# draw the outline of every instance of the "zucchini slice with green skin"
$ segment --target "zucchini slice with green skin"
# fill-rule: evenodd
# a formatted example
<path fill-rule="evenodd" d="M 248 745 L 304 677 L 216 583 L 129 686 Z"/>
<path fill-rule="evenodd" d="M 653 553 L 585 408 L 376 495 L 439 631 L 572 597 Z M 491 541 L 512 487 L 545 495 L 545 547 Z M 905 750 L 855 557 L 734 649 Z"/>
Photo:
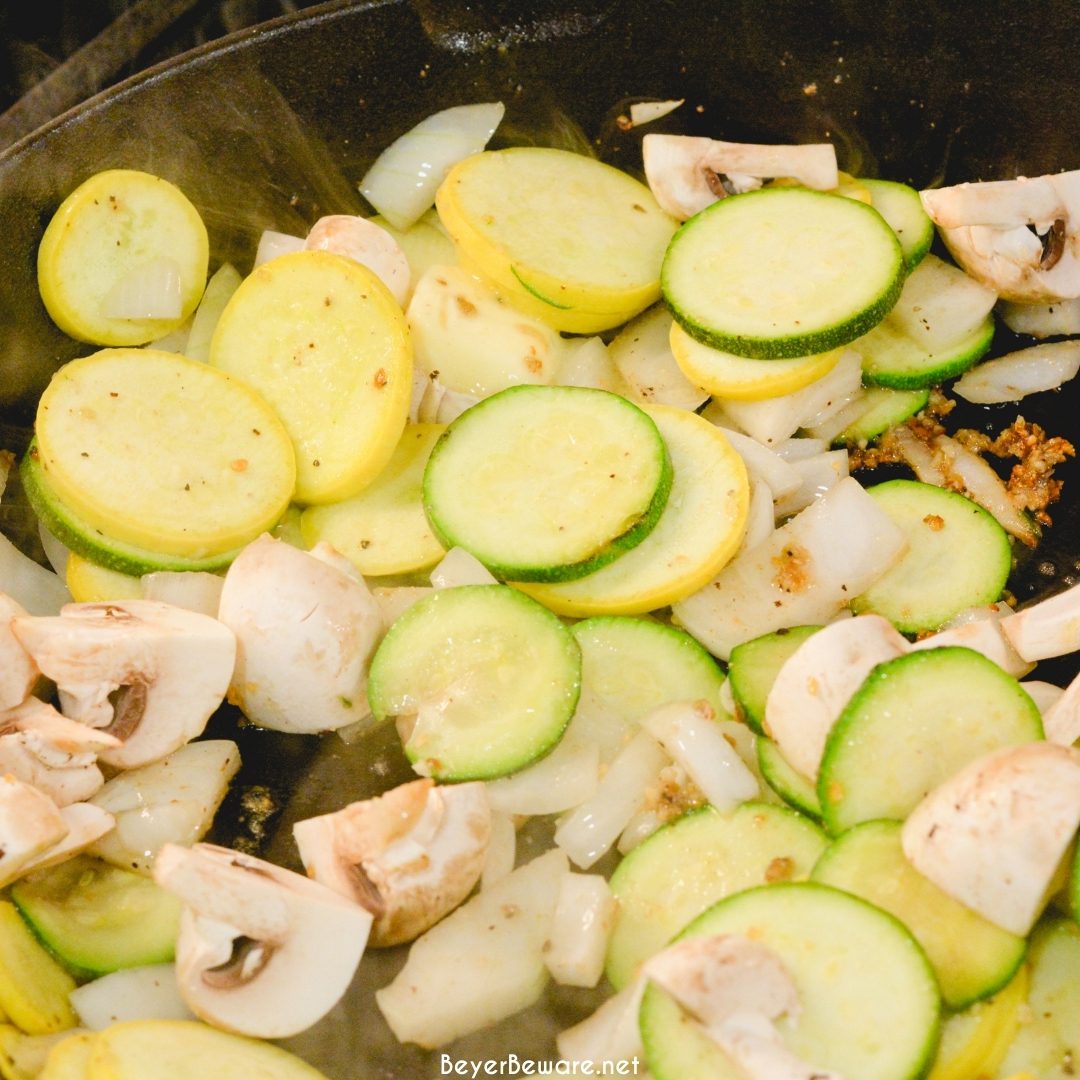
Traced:
<path fill-rule="evenodd" d="M 914 269 L 930 250 L 935 234 L 934 224 L 923 207 L 918 191 L 907 185 L 893 181 L 860 178 L 857 182 L 869 192 L 873 206 L 897 234 L 908 270 Z"/>
<path fill-rule="evenodd" d="M 478 403 L 451 423 L 431 452 L 423 478 L 424 508 L 443 547 L 464 547 L 498 578 L 526 582 L 572 581 L 600 569 L 645 539 L 660 519 L 674 476 L 669 453 L 654 421 L 641 409 L 617 395 L 590 388 L 523 385 L 509 388 Z"/>
<path fill-rule="evenodd" d="M 948 895 L 914 869 L 904 856 L 900 839 L 900 821 L 872 821 L 853 827 L 832 843 L 812 870 L 812 880 L 851 892 L 899 918 L 922 946 L 935 971 L 945 1004 L 956 1010 L 996 992 L 1010 981 L 1024 958 L 1026 939 L 1002 930 Z"/>
<path fill-rule="evenodd" d="M 379 721 L 397 716 L 406 754 L 419 773 L 448 781 L 493 779 L 521 769 L 554 748 L 575 710 L 580 690 L 581 654 L 575 638 L 555 615 L 517 590 L 499 584 L 445 588 L 411 606 L 391 627 L 371 660 L 368 688 L 372 712 Z"/>
<path fill-rule="evenodd" d="M 832 441 L 833 445 L 864 446 L 885 432 L 920 412 L 928 404 L 930 393 L 928 389 L 908 390 L 897 390 L 881 387 L 872 387 L 864 390 L 859 410 Z"/>
<path fill-rule="evenodd" d="M 619 906 L 607 951 L 606 974 L 616 989 L 628 985 L 641 963 L 664 947 L 670 939 L 712 904 L 739 891 L 771 882 L 805 880 L 825 847 L 825 836 L 816 826 L 790 809 L 760 802 L 747 802 L 726 815 L 709 806 L 689 813 L 653 833 L 624 858 L 612 876 L 610 884 Z"/>
<path fill-rule="evenodd" d="M 741 356 L 768 359 L 800 357 L 831 351 L 865 334 L 885 317 L 900 295 L 904 277 L 904 260 L 897 236 L 875 210 L 855 200 L 799 188 L 770 188 L 722 199 L 685 223 L 673 238 L 665 258 L 661 279 L 662 292 L 676 320 L 689 335 L 709 346 Z"/>
<path fill-rule="evenodd" d="M 688 926 L 679 939 L 722 934 L 745 935 L 776 953 L 798 990 L 801 1007 L 798 1016 L 786 1018 L 782 1025 L 784 1042 L 806 1063 L 860 1080 L 913 1080 L 924 1075 L 939 1036 L 940 998 L 933 972 L 921 948 L 899 921 L 882 910 L 847 893 L 817 883 L 805 882 L 764 886 L 736 894 L 713 906 Z M 656 1080 L 742 1080 L 744 1073 L 692 1022 L 674 999 L 653 983 L 645 991 L 639 1017 L 648 1068 Z"/>
<path fill-rule="evenodd" d="M 202 571 L 213 572 L 225 569 L 242 549 L 237 548 L 202 559 L 188 559 L 163 554 L 123 542 L 105 533 L 77 515 L 56 496 L 42 470 L 36 445 L 32 443 L 20 466 L 20 479 L 32 510 L 49 531 L 67 548 L 87 561 L 105 569 L 137 579 L 141 575 L 158 571 Z"/>
<path fill-rule="evenodd" d="M 828 735 L 818 778 L 818 793 L 827 830 L 834 836 L 862 822 L 883 818 L 902 820 L 931 791 L 970 762 L 997 749 L 1034 742 L 1043 738 L 1042 720 L 1037 707 L 1018 681 L 984 656 L 966 648 L 949 646 L 913 652 L 877 666 L 852 698 Z"/>
<path fill-rule="evenodd" d="M 745 642 L 733 648 L 730 655 L 728 673 L 732 694 L 737 705 L 739 717 L 757 734 L 763 734 L 766 700 L 781 667 L 806 639 L 822 627 L 815 625 L 804 625 L 781 629 Z"/>
<path fill-rule="evenodd" d="M 874 612 L 887 618 L 903 633 L 935 631 L 964 609 L 996 602 L 1002 596 L 1012 564 L 1012 551 L 1007 532 L 985 509 L 963 495 L 917 481 L 900 479 L 869 487 L 867 491 L 908 537 L 908 550 L 891 569 L 851 603 L 855 613 Z"/>
<path fill-rule="evenodd" d="M 820 821 L 822 813 L 814 782 L 805 777 L 790 764 L 774 741 L 762 735 L 756 739 L 757 760 L 762 776 L 775 793 L 789 805 L 815 821 Z"/>
<path fill-rule="evenodd" d="M 242 546 L 276 523 L 289 503 L 296 477 L 295 458 L 285 428 L 268 403 L 245 383 L 206 365 L 175 354 L 146 349 L 107 349 L 68 363 L 55 373 L 39 402 L 35 423 L 37 460 L 58 500 L 94 529 L 122 543 L 180 559 L 207 560 Z"/>
<path fill-rule="evenodd" d="M 852 346 L 862 355 L 864 381 L 870 385 L 902 390 L 928 389 L 964 373 L 988 352 L 992 343 L 995 327 L 993 316 L 987 316 L 979 325 L 931 352 L 912 339 L 900 329 L 886 320 Z"/>
<path fill-rule="evenodd" d="M 82 975 L 98 975 L 129 967 L 168 962 L 173 959 L 182 903 L 148 877 L 87 856 L 78 856 L 22 880 L 12 889 L 12 899 L 36 934 L 64 963 Z"/>

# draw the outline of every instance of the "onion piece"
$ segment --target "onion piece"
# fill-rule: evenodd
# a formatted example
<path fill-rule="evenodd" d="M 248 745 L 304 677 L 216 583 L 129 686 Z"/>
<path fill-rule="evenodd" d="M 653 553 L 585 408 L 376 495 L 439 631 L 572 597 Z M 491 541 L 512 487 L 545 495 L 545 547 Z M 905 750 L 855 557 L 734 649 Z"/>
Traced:
<path fill-rule="evenodd" d="M 252 269 L 256 269 L 273 259 L 281 255 L 297 252 L 304 249 L 305 239 L 272 230 L 264 230 L 260 237 Z"/>
<path fill-rule="evenodd" d="M 936 458 L 930 447 L 905 425 L 901 425 L 892 429 L 891 435 L 895 441 L 903 459 L 912 469 L 920 481 L 940 487 L 946 487 L 946 478 L 940 462 Z"/>
<path fill-rule="evenodd" d="M 626 385 L 630 399 L 640 403 L 665 404 L 694 411 L 709 399 L 708 393 L 690 382 L 679 367 L 670 348 L 670 331 L 674 320 L 664 304 L 658 304 L 632 320 L 612 341 L 609 347 L 610 356 Z"/>
<path fill-rule="evenodd" d="M 824 452 L 812 457 L 795 461 L 794 466 L 799 473 L 802 481 L 798 489 L 775 501 L 775 514 L 777 519 L 783 519 L 799 512 L 823 495 L 839 481 L 849 475 L 849 457 L 846 448 Z"/>
<path fill-rule="evenodd" d="M 1020 685 L 1025 692 L 1030 696 L 1044 716 L 1062 697 L 1064 693 L 1064 689 L 1047 681 L 1031 679 L 1022 681 Z"/>
<path fill-rule="evenodd" d="M 490 835 L 480 880 L 480 890 L 488 889 L 507 876 L 513 871 L 516 860 L 516 831 L 512 817 L 501 813 L 492 813 Z"/>
<path fill-rule="evenodd" d="M 493 810 L 508 814 L 537 815 L 559 813 L 577 807 L 595 795 L 600 778 L 600 753 L 598 743 L 580 737 L 581 725 L 574 722 L 553 751 L 536 763 L 510 776 L 491 781 L 487 785 L 489 801 Z"/>
<path fill-rule="evenodd" d="M 100 315 L 112 319 L 146 319 L 179 320 L 183 313 L 180 266 L 176 260 L 167 256 L 160 256 L 138 265 L 117 280 L 105 294 L 100 303 Z"/>
<path fill-rule="evenodd" d="M 639 1060 L 644 1054 L 638 1019 L 641 1001 L 648 981 L 644 975 L 640 975 L 617 993 L 608 999 L 592 1014 L 577 1024 L 559 1033 L 556 1038 L 557 1049 L 562 1059 L 573 1062 L 589 1062 L 596 1066 L 609 1062 L 630 1064 Z"/>
<path fill-rule="evenodd" d="M 684 104 L 685 98 L 676 100 L 654 101 L 645 101 L 632 103 L 629 108 L 629 116 L 632 126 L 637 127 L 661 118 L 671 113 Z"/>
<path fill-rule="evenodd" d="M 6 537 L 0 534 L 0 592 L 5 593 L 33 615 L 56 615 L 65 604 L 72 602 L 72 598 L 63 580 L 24 554 Z"/>
<path fill-rule="evenodd" d="M 776 514 L 773 494 L 767 484 L 759 480 L 755 480 L 751 482 L 750 500 L 745 529 L 740 551 L 750 549 L 765 541 L 775 529 Z"/>
<path fill-rule="evenodd" d="M 143 599 L 158 601 L 217 618 L 224 578 L 207 572 L 183 571 L 159 571 L 142 576 Z"/>
<path fill-rule="evenodd" d="M 139 1020 L 186 1020 L 195 1018 L 180 996 L 173 964 L 159 964 L 119 970 L 100 977 L 72 991 L 70 995 L 71 1003 L 83 1024 L 91 1030 L 100 1031 L 114 1023 Z"/>
<path fill-rule="evenodd" d="M 61 578 L 65 577 L 68 559 L 70 552 L 56 536 L 39 519 L 38 526 L 38 532 L 41 543 L 46 556 L 55 573 Z"/>
<path fill-rule="evenodd" d="M 502 119 L 505 110 L 501 101 L 453 107 L 431 115 L 400 137 L 380 154 L 360 183 L 359 191 L 393 227 L 403 230 L 409 228 L 433 205 L 436 192 L 449 171 L 457 162 L 484 149 Z"/>
<path fill-rule="evenodd" d="M 759 480 L 768 486 L 774 498 L 781 498 L 797 490 L 802 483 L 802 479 L 797 470 L 777 454 L 775 450 L 764 446 L 750 436 L 721 425 L 717 425 L 727 438 L 742 459 L 752 479 Z"/>
<path fill-rule="evenodd" d="M 574 863 L 583 869 L 588 869 L 609 850 L 632 817 L 646 802 L 648 790 L 668 761 L 668 757 L 648 732 L 642 731 L 615 757 L 593 796 L 561 821 L 555 831 L 555 844 L 568 855 Z"/>
<path fill-rule="evenodd" d="M 230 263 L 223 263 L 211 277 L 193 317 L 186 343 L 182 351 L 188 358 L 207 363 L 209 358 L 210 342 L 223 310 L 242 281 L 240 273 Z"/>
<path fill-rule="evenodd" d="M 432 587 L 420 586 L 375 586 L 371 591 L 379 606 L 384 626 L 388 627 L 409 608 L 418 601 L 427 597 L 434 591 Z"/>
<path fill-rule="evenodd" d="M 998 311 L 1005 325 L 1015 333 L 1029 335 L 1036 338 L 1044 338 L 1054 336 L 1080 334 L 1080 298 L 1042 304 L 1031 304 L 1000 301 Z"/>
<path fill-rule="evenodd" d="M 774 447 L 773 452 L 786 461 L 793 464 L 819 455 L 829 451 L 829 445 L 823 438 L 809 437 L 792 437 Z"/>
<path fill-rule="evenodd" d="M 647 809 L 639 812 L 632 817 L 620 835 L 616 845 L 616 849 L 622 857 L 626 855 L 666 823 L 665 817 L 655 810 Z"/>
<path fill-rule="evenodd" d="M 1080 340 L 1037 345 L 982 363 L 965 373 L 954 385 L 955 392 L 970 402 L 978 404 L 990 404 L 1018 401 L 1029 394 L 1055 389 L 1075 377 L 1080 369 Z"/>
<path fill-rule="evenodd" d="M 569 873 L 562 878 L 548 939 L 544 954 L 545 963 L 555 982 L 562 985 L 592 988 L 599 983 L 603 971 L 608 939 L 615 920 L 617 905 L 607 881 L 601 875 Z"/>
<path fill-rule="evenodd" d="M 434 588 L 438 589 L 466 585 L 478 585 L 497 584 L 495 577 L 473 556 L 462 548 L 456 547 L 449 550 L 431 572 L 430 579 Z"/>

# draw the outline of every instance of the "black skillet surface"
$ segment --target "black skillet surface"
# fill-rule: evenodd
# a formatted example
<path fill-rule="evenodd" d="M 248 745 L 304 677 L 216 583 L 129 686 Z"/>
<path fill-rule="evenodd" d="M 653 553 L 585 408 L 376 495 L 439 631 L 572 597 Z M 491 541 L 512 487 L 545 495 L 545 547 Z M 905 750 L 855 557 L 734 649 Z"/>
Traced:
<path fill-rule="evenodd" d="M 119 166 L 147 169 L 178 183 L 199 207 L 209 227 L 215 261 L 230 259 L 247 268 L 261 228 L 300 232 L 322 213 L 363 210 L 355 184 L 379 149 L 428 113 L 455 103 L 502 99 L 509 109 L 500 138 L 571 145 L 583 135 L 601 157 L 631 169 L 640 168 L 638 133 L 621 131 L 615 119 L 634 98 L 687 98 L 661 129 L 751 141 L 835 141 L 843 169 L 921 184 L 1010 177 L 1080 166 L 1080 71 L 1075 62 L 1080 9 L 1073 1 L 1021 5 L 920 0 L 898 3 L 733 0 L 690 4 L 664 0 L 549 0 L 521 6 L 505 0 L 390 0 L 384 3 L 333 3 L 187 55 L 95 99 L 0 155 L 0 433 L 14 450 L 24 444 L 37 395 L 59 364 L 87 349 L 64 338 L 48 321 L 36 292 L 33 261 L 43 227 L 65 194 L 94 171 Z M 370 794 L 409 775 L 391 737 L 346 746 L 338 737 L 306 740 L 247 730 L 239 734 L 246 763 L 241 785 L 223 811 L 222 837 L 247 841 L 279 862 L 296 865 L 287 827 L 294 819 Z M 345 1004 L 291 1045 L 335 1080 L 400 1080 L 441 1075 L 439 1056 L 396 1045 L 374 1008 L 373 989 L 389 980 L 402 956 L 370 953 Z M 552 1055 L 554 1032 L 585 1015 L 597 1002 L 587 991 L 552 991 L 531 1011 L 454 1046 L 452 1057 L 471 1062 Z M 1073 468 L 1066 468 L 1067 495 L 1041 551 L 1018 567 L 1011 588 L 1024 600 L 1071 583 L 1080 566 L 1080 502 Z M 1022 412 L 1056 432 L 1080 441 L 1074 388 L 1025 400 Z M 962 423 L 1000 430 L 1016 413 L 1016 406 L 966 410 Z M 214 730 L 232 733 L 235 718 L 221 716 Z M 1067 678 L 1072 670 L 1061 664 L 1048 677 Z"/>

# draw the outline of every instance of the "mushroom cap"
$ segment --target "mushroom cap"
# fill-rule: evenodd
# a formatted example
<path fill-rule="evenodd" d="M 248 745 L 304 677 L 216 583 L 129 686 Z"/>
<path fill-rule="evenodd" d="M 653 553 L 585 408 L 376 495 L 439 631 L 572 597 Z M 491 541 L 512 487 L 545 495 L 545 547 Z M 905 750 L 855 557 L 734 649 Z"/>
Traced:
<path fill-rule="evenodd" d="M 336 729 L 361 720 L 366 712 L 365 681 L 368 661 L 383 630 L 380 608 L 361 579 L 343 568 L 348 564 L 327 545 L 308 553 L 265 535 L 248 545 L 228 570 L 218 616 L 236 635 L 238 650 L 230 697 L 255 724 L 275 730 L 306 733 Z"/>
<path fill-rule="evenodd" d="M 387 287 L 399 305 L 404 305 L 409 292 L 410 268 L 404 252 L 398 243 L 388 231 L 369 219 L 350 215 L 330 215 L 319 218 L 311 228 L 304 242 L 304 250 L 325 250 L 348 257 L 370 269 Z"/>
<path fill-rule="evenodd" d="M 154 867 L 155 880 L 185 901 L 176 950 L 177 980 L 184 1001 L 198 1017 L 229 1031 L 264 1038 L 284 1038 L 305 1030 L 329 1012 L 348 988 L 364 950 L 372 919 L 366 910 L 316 882 L 262 860 L 212 845 L 198 844 L 189 849 L 167 844 L 160 853 Z"/>
<path fill-rule="evenodd" d="M 367 907 L 375 918 L 371 933 L 372 946 L 389 946 L 414 939 L 460 904 L 468 895 L 481 875 L 491 834 L 491 813 L 484 784 L 478 782 L 436 787 L 431 780 L 423 779 L 403 784 L 374 799 L 354 803 L 334 813 L 295 823 L 294 834 L 305 868 L 314 879 Z"/>
<path fill-rule="evenodd" d="M 11 626 L 43 672 L 57 684 L 64 715 L 119 737 L 123 745 L 102 750 L 100 760 L 117 768 L 129 768 L 156 760 L 201 734 L 208 720 L 224 699 L 235 661 L 235 638 L 223 624 L 207 616 L 154 601 L 128 600 L 109 603 L 66 604 L 58 617 L 16 617 Z"/>

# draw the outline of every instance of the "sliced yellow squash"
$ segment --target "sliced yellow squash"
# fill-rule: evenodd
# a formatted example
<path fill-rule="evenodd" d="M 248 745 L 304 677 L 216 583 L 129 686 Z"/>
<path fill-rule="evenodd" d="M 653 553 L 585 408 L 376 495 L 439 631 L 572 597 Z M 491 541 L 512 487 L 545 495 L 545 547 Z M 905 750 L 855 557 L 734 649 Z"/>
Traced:
<path fill-rule="evenodd" d="M 433 533 L 423 509 L 422 488 L 424 469 L 434 444 L 445 429 L 444 425 L 420 424 L 407 426 L 389 463 L 376 480 L 357 496 L 343 502 L 307 508 L 301 517 L 301 530 L 304 546 L 311 547 L 321 541 L 327 541 L 350 560 L 364 576 L 377 576 L 411 572 L 433 566 L 446 552 Z"/>
<path fill-rule="evenodd" d="M 294 487 L 295 465 L 287 433 L 267 402 L 240 381 L 185 357 L 152 350 L 108 349 L 67 364 L 56 373 L 40 400 L 36 422 L 37 460 L 51 492 L 89 528 L 108 538 L 165 555 L 199 559 L 238 548 L 274 525 L 287 506 Z"/>
<path fill-rule="evenodd" d="M 590 334 L 622 323 L 658 299 L 661 260 L 678 223 L 660 209 L 648 188 L 623 172 L 585 156 L 549 148 L 517 147 L 470 156 L 453 168 L 437 193 L 438 214 L 457 247 L 462 264 L 482 274 L 519 309 L 534 315 L 557 330 Z"/>
<path fill-rule="evenodd" d="M 323 1074 L 288 1052 L 274 1045 L 230 1034 L 193 1021 L 159 1021 L 128 1021 L 113 1025 L 98 1034 L 92 1045 L 86 1080 L 246 1080 L 326 1080 Z"/>
<path fill-rule="evenodd" d="M 639 545 L 596 572 L 576 580 L 555 584 L 516 584 L 521 589 L 559 614 L 581 617 L 602 614 L 638 614 L 664 607 L 704 586 L 733 555 L 742 541 L 749 504 L 748 480 L 744 464 L 723 433 L 693 412 L 670 406 L 641 406 L 657 425 L 671 456 L 674 478 L 668 502 L 655 528 Z"/>
<path fill-rule="evenodd" d="M 72 552 L 68 558 L 66 570 L 66 582 L 74 602 L 100 602 L 141 598 L 144 592 L 141 577 L 123 573 L 97 564 L 82 556 Z"/>
<path fill-rule="evenodd" d="M 39 1080 L 87 1080 L 91 1051 L 95 1036 L 87 1032 L 80 1032 L 69 1035 L 51 1049 L 46 1059 L 44 1067 L 39 1076 Z"/>
<path fill-rule="evenodd" d="M 373 480 L 388 462 L 406 421 L 411 393 L 411 352 L 404 315 L 389 291 L 370 270 L 348 258 L 318 250 L 283 255 L 259 267 L 240 285 L 220 317 L 210 348 L 210 364 L 254 386 L 280 415 L 295 448 L 297 468 L 296 501 L 303 503 L 326 503 L 349 498 Z"/>
<path fill-rule="evenodd" d="M 743 357 L 707 346 L 695 340 L 677 323 L 672 323 L 669 341 L 672 352 L 679 367 L 689 380 L 715 396 L 734 400 L 755 401 L 778 397 L 797 391 L 824 376 L 835 367 L 843 353 L 842 349 L 805 357 L 765 360 Z"/>
<path fill-rule="evenodd" d="M 12 903 L 0 900 L 0 1006 L 15 1025 L 27 1034 L 42 1035 L 74 1027 L 77 1020 L 67 997 L 75 987 L 75 982 L 38 942 Z"/>
<path fill-rule="evenodd" d="M 48 314 L 64 332 L 80 340 L 102 345 L 138 345 L 160 338 L 180 325 L 196 307 L 206 284 L 209 249 L 207 231 L 196 208 L 176 186 L 161 178 L 135 170 L 109 170 L 90 177 L 64 200 L 47 227 L 39 248 L 37 265 L 39 289 Z M 110 293 L 127 280 L 153 274 L 162 275 L 176 287 L 177 314 L 171 318 L 119 318 L 108 315 Z"/>

